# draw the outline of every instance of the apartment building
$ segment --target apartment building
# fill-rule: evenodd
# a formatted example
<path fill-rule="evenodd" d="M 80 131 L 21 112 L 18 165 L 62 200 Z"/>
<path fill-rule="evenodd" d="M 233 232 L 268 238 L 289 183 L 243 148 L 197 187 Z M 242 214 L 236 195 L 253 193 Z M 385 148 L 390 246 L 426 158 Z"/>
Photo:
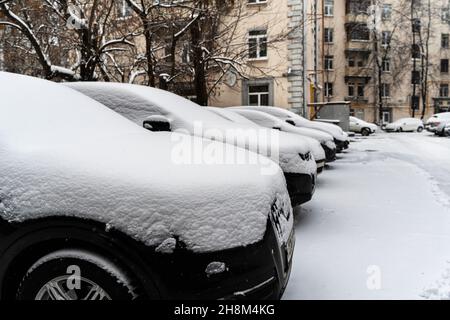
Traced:
<path fill-rule="evenodd" d="M 247 0 L 242 17 L 238 23 L 235 40 L 230 45 L 247 52 L 243 71 L 238 74 L 231 72 L 227 74 L 227 78 L 210 99 L 210 104 L 216 106 L 253 105 L 273 105 L 294 110 L 302 114 L 305 110 L 304 41 L 304 0 Z M 243 48 L 238 45 L 243 44 Z"/>
<path fill-rule="evenodd" d="M 449 106 L 449 57 L 450 12 L 448 0 L 431 0 L 429 8 L 427 1 L 409 0 L 316 0 L 308 2 L 306 9 L 306 77 L 310 90 L 306 98 L 309 103 L 335 101 L 351 101 L 351 112 L 357 117 L 373 122 L 388 122 L 413 115 L 412 107 L 415 106 L 414 116 L 421 116 L 424 107 L 426 116 L 436 112 L 447 111 Z M 428 72 L 423 68 L 428 65 Z"/>

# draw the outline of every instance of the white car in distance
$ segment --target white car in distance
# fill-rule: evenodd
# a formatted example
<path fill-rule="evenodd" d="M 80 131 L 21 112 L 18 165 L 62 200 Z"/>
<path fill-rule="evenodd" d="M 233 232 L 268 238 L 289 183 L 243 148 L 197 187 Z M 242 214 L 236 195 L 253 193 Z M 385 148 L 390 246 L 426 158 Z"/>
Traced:
<path fill-rule="evenodd" d="M 377 132 L 378 128 L 375 124 L 370 123 L 358 118 L 351 116 L 349 120 L 350 130 L 350 132 L 359 133 L 364 136 L 368 136 Z"/>
<path fill-rule="evenodd" d="M 425 126 L 421 120 L 416 118 L 403 118 L 391 123 L 390 123 L 386 126 L 385 130 L 388 132 L 419 132 L 419 133 L 423 131 Z"/>

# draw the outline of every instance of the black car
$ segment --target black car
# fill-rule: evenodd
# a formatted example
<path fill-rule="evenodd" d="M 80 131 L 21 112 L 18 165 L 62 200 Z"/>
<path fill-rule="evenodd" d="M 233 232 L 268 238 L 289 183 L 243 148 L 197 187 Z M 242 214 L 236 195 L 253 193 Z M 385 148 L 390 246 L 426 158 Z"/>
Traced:
<path fill-rule="evenodd" d="M 128 300 L 151 299 L 277 299 L 281 297 L 288 282 L 295 240 L 292 209 L 281 168 L 269 175 L 261 174 L 262 165 L 246 164 L 233 165 L 177 163 L 172 151 L 186 146 L 170 133 L 151 133 L 91 99 L 69 88 L 43 80 L 0 72 L 0 87 L 6 88 L 0 112 L 0 299 L 13 300 Z M 240 156 L 249 151 L 231 147 Z M 195 143 L 204 142 L 202 138 L 188 137 Z M 209 146 L 222 146 L 220 142 L 208 141 Z"/>

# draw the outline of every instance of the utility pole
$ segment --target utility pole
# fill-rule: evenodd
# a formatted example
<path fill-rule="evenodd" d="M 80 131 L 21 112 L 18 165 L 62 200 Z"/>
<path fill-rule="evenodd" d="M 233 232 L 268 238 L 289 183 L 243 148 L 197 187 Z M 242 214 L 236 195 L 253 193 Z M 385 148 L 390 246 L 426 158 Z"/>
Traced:
<path fill-rule="evenodd" d="M 313 7 L 314 21 L 314 90 L 313 88 L 314 96 L 314 103 L 318 103 L 318 49 L 318 0 L 314 0 L 314 9 Z"/>

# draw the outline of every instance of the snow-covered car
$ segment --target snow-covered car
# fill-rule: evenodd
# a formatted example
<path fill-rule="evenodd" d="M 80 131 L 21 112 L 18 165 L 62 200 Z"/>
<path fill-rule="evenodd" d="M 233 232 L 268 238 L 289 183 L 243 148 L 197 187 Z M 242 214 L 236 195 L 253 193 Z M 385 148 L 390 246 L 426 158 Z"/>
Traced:
<path fill-rule="evenodd" d="M 445 132 L 445 136 L 450 136 L 450 123 L 447 123 L 445 127 L 445 131 L 443 132 Z"/>
<path fill-rule="evenodd" d="M 286 109 L 275 107 L 268 107 L 262 106 L 254 107 L 246 106 L 245 108 L 249 110 L 260 111 L 267 113 L 289 123 L 298 127 L 314 129 L 330 134 L 334 139 L 338 153 L 345 149 L 348 149 L 350 141 L 347 134 L 339 127 L 335 125 L 327 123 L 312 121 L 308 120 L 297 114 L 293 112 Z"/>
<path fill-rule="evenodd" d="M 447 134 L 447 129 L 450 125 L 450 118 L 448 119 L 441 119 L 437 126 L 438 127 L 434 127 L 434 131 L 435 135 L 442 136 L 446 136 Z"/>
<path fill-rule="evenodd" d="M 266 156 L 269 149 L 272 160 L 278 162 L 285 174 L 288 190 L 292 201 L 292 205 L 296 206 L 311 200 L 315 190 L 317 175 L 317 166 L 308 144 L 302 144 L 296 139 L 271 132 L 260 132 L 249 133 L 249 128 L 225 119 L 193 102 L 175 94 L 159 89 L 136 85 L 113 83 L 78 82 L 66 84 L 70 87 L 94 99 L 129 119 L 139 125 L 143 126 L 152 131 L 162 131 L 183 132 L 190 135 L 221 141 L 254 151 Z M 260 140 L 261 133 L 268 137 Z"/>
<path fill-rule="evenodd" d="M 90 300 L 264 298 L 279 299 L 289 279 L 294 245 L 293 214 L 282 171 L 277 164 L 273 174 L 263 174 L 261 163 L 235 164 L 179 164 L 173 160 L 173 148 L 185 142 L 171 140 L 177 133 L 151 133 L 95 101 L 69 88 L 43 80 L 0 72 L 0 90 L 2 97 L 0 114 L 0 299 L 37 300 Z M 188 136 L 194 144 L 205 143 L 209 146 L 224 147 L 224 143 Z M 239 156 L 246 156 L 252 152 L 228 145 Z"/>
<path fill-rule="evenodd" d="M 271 115 L 260 111 L 248 110 L 244 108 L 238 108 L 227 108 L 225 112 L 229 112 L 233 112 L 255 123 L 256 125 L 270 129 L 274 129 L 283 132 L 297 135 L 301 140 L 309 144 L 317 163 L 318 171 L 319 173 L 323 171 L 328 155 L 330 160 L 328 161 L 334 161 L 336 154 L 336 147 L 331 136 L 321 132 L 315 132 L 310 129 L 304 128 L 298 128 Z M 215 111 L 218 112 L 223 112 L 225 111 Z"/>
<path fill-rule="evenodd" d="M 424 129 L 424 125 L 422 121 L 422 120 L 415 118 L 403 118 L 391 123 L 387 124 L 385 128 L 385 131 L 390 132 L 422 132 Z"/>
<path fill-rule="evenodd" d="M 431 117 L 426 121 L 425 126 L 426 130 L 430 132 L 436 132 L 438 127 L 440 126 L 442 122 L 445 122 L 450 121 L 450 112 L 446 112 L 444 113 L 440 113 L 436 114 Z"/>
<path fill-rule="evenodd" d="M 369 135 L 377 132 L 378 128 L 375 124 L 370 123 L 358 118 L 351 116 L 349 120 L 350 132 L 359 133 L 363 135 L 364 136 L 369 136 Z"/>

